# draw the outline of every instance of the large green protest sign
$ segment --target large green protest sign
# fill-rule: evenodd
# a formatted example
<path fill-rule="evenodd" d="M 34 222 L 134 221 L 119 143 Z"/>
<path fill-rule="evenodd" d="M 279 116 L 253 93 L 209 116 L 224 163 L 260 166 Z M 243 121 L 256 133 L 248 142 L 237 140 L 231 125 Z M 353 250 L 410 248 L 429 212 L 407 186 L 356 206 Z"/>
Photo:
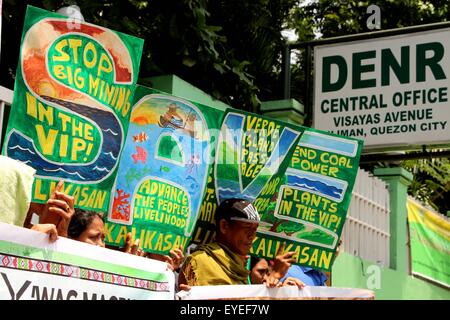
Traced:
<path fill-rule="evenodd" d="M 106 230 L 106 242 L 119 246 L 123 245 L 127 233 L 131 232 L 134 238 L 139 238 L 141 247 L 146 251 L 165 253 L 174 248 L 187 246 L 195 226 L 206 186 L 215 151 L 217 136 L 223 115 L 221 111 L 156 91 L 139 85 L 135 95 L 135 102 L 131 116 L 128 133 L 120 161 L 119 174 L 113 192 Z"/>
<path fill-rule="evenodd" d="M 411 260 L 412 273 L 421 277 L 440 284 L 450 289 L 450 222 L 412 199 L 408 199 L 407 204 L 410 240 Z"/>
<path fill-rule="evenodd" d="M 224 200 L 230 198 L 242 198 L 252 202 L 260 213 L 266 211 L 271 199 L 281 182 L 301 132 L 294 130 L 285 123 L 257 115 L 229 109 L 224 117 L 219 138 L 214 166 L 209 178 L 208 186 L 206 190 L 196 231 L 193 239 L 195 243 L 207 242 L 213 238 L 215 229 L 214 213 L 217 206 Z"/>
<path fill-rule="evenodd" d="M 143 44 L 142 40 L 87 23 L 71 20 L 66 17 L 33 7 L 28 7 L 25 19 L 11 115 L 8 124 L 3 152 L 7 156 L 23 161 L 37 170 L 32 201 L 45 202 L 59 179 L 65 179 L 64 191 L 74 196 L 76 206 L 84 208 L 104 211 L 108 209 L 110 191 L 117 173 L 118 160 L 127 130 L 135 86 L 137 80 Z"/>
<path fill-rule="evenodd" d="M 286 242 L 286 251 L 295 251 L 296 263 L 326 270 L 330 270 L 349 206 L 352 192 L 357 173 L 359 158 L 362 147 L 362 141 L 346 139 L 304 127 L 303 133 L 291 159 L 282 181 L 280 188 L 276 191 L 269 207 L 262 216 L 263 222 L 258 230 L 259 234 L 257 239 L 254 243 L 252 252 L 256 255 L 270 258 L 274 257 L 281 242 Z"/>
<path fill-rule="evenodd" d="M 218 204 L 225 199 L 234 197 L 246 199 L 253 202 L 261 216 L 261 221 L 250 254 L 271 259 L 275 257 L 282 243 L 286 244 L 285 251 L 295 251 L 296 264 L 327 270 L 331 270 L 334 254 L 344 225 L 354 183 L 357 174 L 359 159 L 362 148 L 362 141 L 346 138 L 305 127 L 290 125 L 257 115 L 229 110 L 224 119 L 218 143 L 215 164 L 210 176 L 193 241 L 197 243 L 208 242 L 215 236 L 214 212 Z"/>

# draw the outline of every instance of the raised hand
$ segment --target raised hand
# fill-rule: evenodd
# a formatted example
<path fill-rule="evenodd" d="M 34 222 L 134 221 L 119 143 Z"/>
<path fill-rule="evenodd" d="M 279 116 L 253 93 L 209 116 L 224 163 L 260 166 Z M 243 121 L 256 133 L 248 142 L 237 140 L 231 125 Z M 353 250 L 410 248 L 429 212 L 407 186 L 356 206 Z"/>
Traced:
<path fill-rule="evenodd" d="M 166 255 L 166 262 L 171 266 L 172 270 L 176 271 L 179 269 L 185 258 L 184 254 L 183 253 L 182 246 L 179 247 L 170 251 L 170 257 Z"/>
<path fill-rule="evenodd" d="M 75 212 L 74 205 L 74 198 L 62 192 L 55 191 L 56 199 L 51 201 L 52 205 L 48 210 L 53 214 L 57 214 L 60 216 L 60 220 L 57 226 L 58 234 L 64 237 L 68 237 L 68 229 L 71 219 Z M 56 200 L 58 202 L 56 205 Z"/>
<path fill-rule="evenodd" d="M 58 233 L 60 236 L 67 237 L 67 230 L 71 219 L 75 211 L 74 206 L 74 198 L 62 192 L 64 183 L 63 179 L 58 183 L 55 189 L 50 196 L 42 211 L 40 218 L 40 223 L 45 224 L 54 224 L 57 228 Z"/>
<path fill-rule="evenodd" d="M 289 252 L 284 252 L 285 246 L 284 242 L 279 248 L 270 271 L 266 279 L 266 285 L 269 287 L 281 286 L 281 283 L 278 281 L 285 276 L 292 263 L 295 262 L 295 258 L 293 258 L 294 253 L 293 251 Z"/>
<path fill-rule="evenodd" d="M 125 244 L 124 252 L 127 253 L 143 257 L 145 254 L 145 253 L 139 246 L 140 239 L 136 239 L 133 244 L 132 234 L 129 232 L 126 237 Z"/>

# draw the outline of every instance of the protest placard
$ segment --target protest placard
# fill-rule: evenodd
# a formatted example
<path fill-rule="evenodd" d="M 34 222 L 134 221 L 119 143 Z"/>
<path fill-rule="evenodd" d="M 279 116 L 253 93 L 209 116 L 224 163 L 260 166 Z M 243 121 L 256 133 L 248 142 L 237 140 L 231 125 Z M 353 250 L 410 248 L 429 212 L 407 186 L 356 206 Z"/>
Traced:
<path fill-rule="evenodd" d="M 60 178 L 65 180 L 64 192 L 74 196 L 76 206 L 105 212 L 108 208 L 110 191 L 117 173 L 118 160 L 127 130 L 135 84 L 137 80 L 143 44 L 143 40 L 91 24 L 79 21 L 40 9 L 29 6 L 26 13 L 19 59 L 16 75 L 14 97 L 3 149 L 3 154 L 27 163 L 37 170 L 33 193 L 33 201 L 44 203 Z"/>
<path fill-rule="evenodd" d="M 329 271 L 333 263 L 336 249 L 346 217 L 358 168 L 359 159 L 362 149 L 362 142 L 309 128 L 288 124 L 261 116 L 230 109 L 224 119 L 218 143 L 214 169 L 210 176 L 197 227 L 192 240 L 196 243 L 210 242 L 215 235 L 214 212 L 220 202 L 227 198 L 238 197 L 253 202 L 261 217 L 256 239 L 250 251 L 251 255 L 271 259 L 275 257 L 282 243 L 286 244 L 285 251 L 295 251 L 296 264 Z"/>
<path fill-rule="evenodd" d="M 159 92 L 139 85 L 136 92 L 135 103 L 131 116 L 129 129 L 119 167 L 119 175 L 115 184 L 107 226 L 107 242 L 116 245 L 123 245 L 127 232 L 132 232 L 133 238 L 139 238 L 141 247 L 146 251 L 161 253 L 167 253 L 172 249 L 180 247 L 186 248 L 191 237 L 196 223 L 211 167 L 219 129 L 223 114 L 221 111 Z"/>

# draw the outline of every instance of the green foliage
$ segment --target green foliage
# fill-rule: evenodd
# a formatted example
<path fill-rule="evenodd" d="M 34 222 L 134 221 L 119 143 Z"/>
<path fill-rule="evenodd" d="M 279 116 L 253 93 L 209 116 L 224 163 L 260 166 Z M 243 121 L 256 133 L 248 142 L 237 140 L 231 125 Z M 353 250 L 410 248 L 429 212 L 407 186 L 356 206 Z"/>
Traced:
<path fill-rule="evenodd" d="M 367 9 L 371 4 L 375 4 L 380 8 L 381 16 L 381 30 L 391 29 L 437 22 L 447 21 L 450 17 L 450 5 L 449 1 L 443 0 L 416 0 L 402 1 L 392 0 L 368 1 L 348 0 L 344 1 L 324 0 L 316 0 L 303 7 L 299 7 L 295 9 L 293 15 L 296 21 L 303 19 L 308 19 L 312 21 L 310 24 L 315 30 L 323 34 L 323 38 L 327 38 L 364 32 L 370 32 L 366 24 L 370 14 L 367 13 Z M 296 28 L 299 33 L 309 32 L 302 23 L 296 22 Z"/>
<path fill-rule="evenodd" d="M 86 21 L 145 39 L 144 53 L 141 63 L 139 83 L 151 86 L 148 77 L 167 74 L 175 74 L 217 98 L 237 108 L 251 111 L 255 111 L 260 100 L 276 99 L 280 97 L 281 90 L 279 78 L 281 61 L 280 54 L 283 43 L 281 32 L 292 8 L 297 4 L 298 0 L 279 0 L 275 1 L 261 0 L 156 0 L 149 1 L 129 0 L 38 0 L 30 1 L 4 0 L 3 5 L 3 23 L 1 69 L 2 85 L 12 88 L 19 50 L 23 21 L 27 4 L 53 11 L 63 6 L 74 4 L 79 6 Z"/>
<path fill-rule="evenodd" d="M 440 159 L 432 159 L 410 160 L 403 162 L 402 166 L 410 171 L 414 176 L 413 180 L 408 189 L 409 194 L 433 207 L 437 211 L 445 214 L 450 208 L 450 201 L 448 200 L 450 197 L 450 160 L 445 158 Z"/>

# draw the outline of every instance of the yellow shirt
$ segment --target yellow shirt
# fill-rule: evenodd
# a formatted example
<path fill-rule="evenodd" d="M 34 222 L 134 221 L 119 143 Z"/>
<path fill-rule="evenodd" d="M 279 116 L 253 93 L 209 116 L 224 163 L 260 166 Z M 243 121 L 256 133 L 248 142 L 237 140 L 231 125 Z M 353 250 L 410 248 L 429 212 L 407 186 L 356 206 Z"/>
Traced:
<path fill-rule="evenodd" d="M 248 278 L 249 272 L 245 267 L 244 260 L 238 255 L 234 253 L 225 246 L 216 242 L 205 245 L 200 245 L 197 250 L 188 257 L 182 268 L 181 273 L 182 271 L 188 285 L 192 286 L 213 285 L 223 285 L 244 284 L 248 284 Z"/>
<path fill-rule="evenodd" d="M 34 180 L 35 169 L 19 161 L 0 155 L 0 222 L 11 224 L 18 226 L 23 226 L 30 205 L 32 192 L 32 187 Z"/>

